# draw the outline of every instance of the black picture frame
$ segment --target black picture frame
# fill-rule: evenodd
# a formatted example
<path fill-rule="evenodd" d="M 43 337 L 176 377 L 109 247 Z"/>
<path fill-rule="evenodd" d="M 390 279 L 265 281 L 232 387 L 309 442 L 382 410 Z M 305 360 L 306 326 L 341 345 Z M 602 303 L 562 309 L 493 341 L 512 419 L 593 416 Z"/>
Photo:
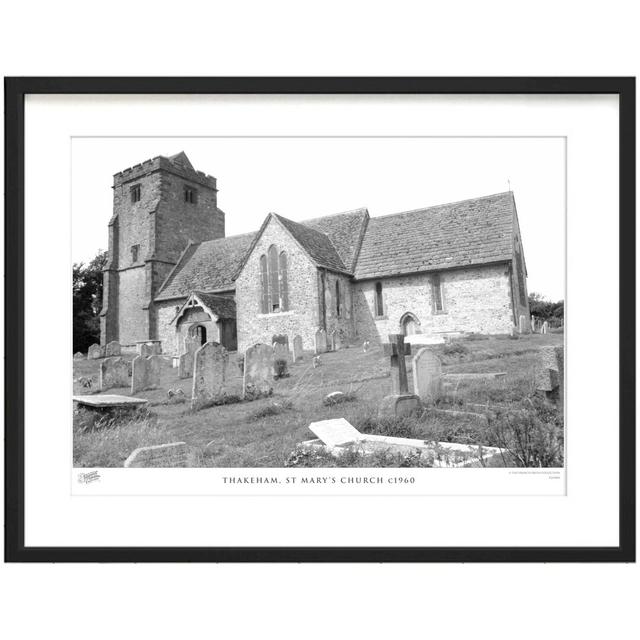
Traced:
<path fill-rule="evenodd" d="M 635 199 L 635 78 L 625 77 L 190 77 L 5 77 L 5 496 L 5 562 L 26 562 L 634 562 L 636 533 L 635 516 Z M 24 103 L 26 94 L 230 94 L 615 94 L 619 97 L 620 279 L 620 362 L 619 487 L 619 545 L 610 547 L 453 547 L 237 547 L 26 547 L 24 537 L 24 266 L 24 164 L 25 156 Z"/>

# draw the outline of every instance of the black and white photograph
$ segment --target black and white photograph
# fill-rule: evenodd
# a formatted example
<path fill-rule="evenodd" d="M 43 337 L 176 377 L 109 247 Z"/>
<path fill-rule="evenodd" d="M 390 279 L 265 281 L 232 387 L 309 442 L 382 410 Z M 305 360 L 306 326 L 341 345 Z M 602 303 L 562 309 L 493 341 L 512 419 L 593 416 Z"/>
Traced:
<path fill-rule="evenodd" d="M 564 406 L 566 138 L 559 136 L 504 137 L 354 136 L 244 136 L 172 138 L 101 137 L 75 137 L 71 144 L 73 303 L 73 464 L 76 469 L 151 467 L 286 468 L 564 468 Z M 80 482 L 93 477 L 79 472 Z"/>

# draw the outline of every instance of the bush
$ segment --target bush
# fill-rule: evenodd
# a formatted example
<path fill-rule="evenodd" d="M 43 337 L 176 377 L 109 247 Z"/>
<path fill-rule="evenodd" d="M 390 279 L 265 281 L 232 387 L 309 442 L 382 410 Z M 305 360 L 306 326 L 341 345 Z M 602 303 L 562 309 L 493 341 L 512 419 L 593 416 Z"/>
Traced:
<path fill-rule="evenodd" d="M 444 345 L 442 351 L 444 355 L 449 356 L 461 356 L 465 355 L 469 353 L 469 348 L 464 344 L 460 341 L 455 341 Z"/>
<path fill-rule="evenodd" d="M 224 394 L 221 396 L 203 400 L 193 400 L 188 413 L 195 413 L 195 412 L 213 407 L 242 402 L 242 398 L 240 396 L 232 394 Z"/>
<path fill-rule="evenodd" d="M 531 396 L 520 403 L 499 412 L 491 423 L 491 427 L 497 446 L 506 450 L 515 460 L 519 467 L 562 467 L 564 463 L 564 433 L 563 420 L 559 411 L 537 396 Z"/>
<path fill-rule="evenodd" d="M 248 419 L 253 421 L 281 414 L 294 408 L 290 400 L 285 400 L 279 403 L 275 403 L 262 407 L 251 414 Z"/>

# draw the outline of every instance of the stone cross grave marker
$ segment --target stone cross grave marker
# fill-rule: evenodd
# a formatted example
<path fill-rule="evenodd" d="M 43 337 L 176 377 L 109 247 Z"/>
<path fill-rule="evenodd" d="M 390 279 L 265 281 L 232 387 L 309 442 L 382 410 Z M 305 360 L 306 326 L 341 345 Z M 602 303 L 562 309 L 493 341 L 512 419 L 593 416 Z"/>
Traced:
<path fill-rule="evenodd" d="M 384 343 L 384 354 L 390 357 L 391 376 L 392 384 L 392 393 L 396 395 L 408 393 L 408 386 L 405 356 L 411 354 L 411 345 L 404 343 L 404 336 L 401 334 L 389 334 L 389 343 Z"/>
<path fill-rule="evenodd" d="M 440 398 L 442 391 L 442 368 L 440 359 L 429 347 L 424 347 L 419 350 L 412 360 L 414 393 L 424 402 L 429 403 L 434 403 Z"/>
<path fill-rule="evenodd" d="M 257 397 L 263 395 L 268 395 L 272 392 L 273 370 L 273 349 L 267 345 L 263 344 L 255 344 L 246 350 L 244 358 L 243 387 L 243 397 L 248 398 Z"/>
<path fill-rule="evenodd" d="M 100 390 L 105 390 L 114 387 L 127 387 L 129 383 L 128 369 L 126 361 L 120 357 L 106 358 L 100 363 L 99 382 L 99 386 Z"/>
<path fill-rule="evenodd" d="M 136 448 L 129 456 L 123 466 L 128 468 L 145 467 L 165 468 L 170 467 L 184 467 L 188 466 L 187 446 L 185 442 L 177 442 L 173 443 Z"/>
<path fill-rule="evenodd" d="M 105 353 L 106 357 L 112 357 L 121 355 L 121 345 L 116 341 L 112 341 L 107 343 L 105 347 Z"/>
<path fill-rule="evenodd" d="M 318 354 L 325 353 L 327 350 L 327 337 L 325 329 L 318 329 L 315 334 L 315 353 Z"/>
<path fill-rule="evenodd" d="M 215 342 L 208 342 L 195 352 L 194 370 L 192 392 L 192 401 L 205 401 L 219 398 L 223 395 L 228 361 L 228 353 L 224 346 Z"/>
<path fill-rule="evenodd" d="M 362 439 L 363 435 L 344 418 L 332 419 L 314 422 L 309 425 L 309 429 L 321 440 L 329 447 L 333 447 L 353 443 Z"/>
<path fill-rule="evenodd" d="M 293 340 L 293 361 L 296 362 L 303 359 L 303 348 L 302 339 L 300 335 L 296 335 Z"/>
<path fill-rule="evenodd" d="M 103 351 L 102 347 L 98 344 L 94 344 L 89 347 L 88 352 L 87 359 L 98 359 L 103 357 Z"/>

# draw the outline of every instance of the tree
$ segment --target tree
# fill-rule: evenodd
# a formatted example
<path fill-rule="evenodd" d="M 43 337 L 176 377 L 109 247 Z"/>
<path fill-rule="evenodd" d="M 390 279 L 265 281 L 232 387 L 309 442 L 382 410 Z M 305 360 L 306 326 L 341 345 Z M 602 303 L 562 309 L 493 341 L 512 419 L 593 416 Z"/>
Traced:
<path fill-rule="evenodd" d="M 79 351 L 86 352 L 89 346 L 100 341 L 100 327 L 99 314 L 102 306 L 103 280 L 102 271 L 106 263 L 107 257 L 107 251 L 99 251 L 95 258 L 87 265 L 83 263 L 74 263 L 73 268 L 73 352 Z"/>
<path fill-rule="evenodd" d="M 564 315 L 564 302 L 563 300 L 555 302 L 548 301 L 540 294 L 533 292 L 529 294 L 529 305 L 531 315 L 535 316 L 544 320 L 549 320 L 554 319 L 559 321 L 563 319 Z"/>

